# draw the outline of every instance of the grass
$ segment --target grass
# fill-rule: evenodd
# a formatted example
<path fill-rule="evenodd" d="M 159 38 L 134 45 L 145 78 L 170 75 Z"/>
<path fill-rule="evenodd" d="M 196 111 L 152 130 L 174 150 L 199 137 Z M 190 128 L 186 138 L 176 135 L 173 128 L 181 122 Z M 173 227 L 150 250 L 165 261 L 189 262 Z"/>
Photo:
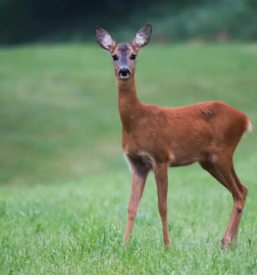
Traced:
<path fill-rule="evenodd" d="M 200 274 L 257 274 L 256 200 L 257 178 L 256 131 L 244 137 L 235 153 L 235 164 L 238 175 L 249 191 L 246 207 L 240 226 L 237 248 L 221 252 L 220 241 L 225 230 L 232 207 L 231 195 L 196 164 L 188 167 L 169 169 L 169 228 L 173 248 L 170 252 L 163 249 L 161 225 L 157 208 L 156 188 L 152 174 L 149 178 L 134 228 L 131 245 L 127 249 L 122 246 L 122 237 L 126 220 L 126 212 L 130 189 L 130 176 L 123 157 L 120 143 L 121 129 L 117 107 L 117 92 L 111 60 L 107 53 L 94 46 L 47 46 L 0 49 L 0 127 L 1 131 L 0 178 L 0 274 Z M 257 126 L 257 45 L 178 45 L 161 47 L 149 46 L 138 56 L 137 81 L 139 97 L 143 102 L 169 106 L 179 106 L 207 100 L 218 100 L 223 101 L 247 113 L 253 124 Z"/>

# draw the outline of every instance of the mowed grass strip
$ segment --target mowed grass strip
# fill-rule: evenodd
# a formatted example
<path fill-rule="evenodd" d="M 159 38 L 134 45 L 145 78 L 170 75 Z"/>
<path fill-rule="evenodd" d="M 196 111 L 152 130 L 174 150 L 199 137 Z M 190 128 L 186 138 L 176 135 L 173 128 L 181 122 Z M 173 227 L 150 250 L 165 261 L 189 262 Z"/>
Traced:
<path fill-rule="evenodd" d="M 232 200 L 230 194 L 196 165 L 193 169 L 186 168 L 176 169 L 170 173 L 169 206 L 169 228 L 173 247 L 171 251 L 165 251 L 162 240 L 162 229 L 157 208 L 156 188 L 152 175 L 149 177 L 139 213 L 136 220 L 131 245 L 127 248 L 123 248 L 122 237 L 126 220 L 126 212 L 130 189 L 129 178 L 129 173 L 119 173 L 90 177 L 80 182 L 70 182 L 63 184 L 28 186 L 12 188 L 8 187 L 1 187 L 0 222 L 0 274 L 159 274 L 256 274 L 256 251 L 257 239 L 255 233 L 257 229 L 256 216 L 257 203 L 255 197 L 256 187 L 251 179 L 252 175 L 250 170 L 246 173 L 241 173 L 250 190 L 245 212 L 243 216 L 239 231 L 239 239 L 236 249 L 229 249 L 224 252 L 220 250 L 221 239 L 227 224 L 232 207 Z"/>
<path fill-rule="evenodd" d="M 120 143 L 121 129 L 117 107 L 117 92 L 111 60 L 107 53 L 93 46 L 59 46 L 2 49 L 0 55 L 0 110 L 1 114 L 0 125 L 1 133 L 0 176 L 1 180 L 0 199 L 0 274 L 257 274 L 256 208 L 257 176 L 256 131 L 245 136 L 239 144 L 235 157 L 235 166 L 240 179 L 250 189 L 239 231 L 238 247 L 224 252 L 220 250 L 221 239 L 227 225 L 232 208 L 232 199 L 229 193 L 196 164 L 188 167 L 169 169 L 169 227 L 173 250 L 165 251 L 162 242 L 162 230 L 157 207 L 156 185 L 150 174 L 135 225 L 131 244 L 127 249 L 122 246 L 122 237 L 126 221 L 126 212 L 130 191 L 130 175 L 123 157 Z M 223 101 L 247 113 L 253 124 L 257 126 L 257 45 L 178 45 L 164 47 L 150 46 L 139 54 L 136 79 L 139 97 L 143 102 L 169 106 L 177 106 L 210 100 Z"/>

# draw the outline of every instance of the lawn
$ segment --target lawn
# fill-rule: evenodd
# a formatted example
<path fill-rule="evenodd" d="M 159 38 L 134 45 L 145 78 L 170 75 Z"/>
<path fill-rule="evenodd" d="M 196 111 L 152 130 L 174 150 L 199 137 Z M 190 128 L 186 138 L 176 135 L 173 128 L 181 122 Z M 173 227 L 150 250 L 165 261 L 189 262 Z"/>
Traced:
<path fill-rule="evenodd" d="M 96 46 L 74 45 L 57 45 L 1 49 L 0 54 L 0 231 L 0 274 L 191 274 L 257 274 L 257 221 L 256 217 L 257 197 L 257 130 L 247 134 L 240 143 L 234 158 L 236 170 L 241 180 L 250 189 L 240 227 L 237 248 L 220 251 L 220 245 L 232 208 L 232 199 L 227 190 L 213 179 L 196 164 L 187 167 L 170 169 L 169 176 L 169 228 L 173 249 L 165 252 L 162 242 L 162 231 L 157 206 L 156 186 L 152 175 L 149 176 L 133 232 L 131 245 L 125 249 L 121 243 L 126 221 L 126 212 L 130 190 L 130 174 L 121 149 L 121 127 L 117 105 L 117 91 L 111 59 L 106 52 Z M 164 106 L 178 106 L 211 100 L 223 101 L 245 112 L 250 118 L 253 125 L 257 125 L 257 45 L 204 45 L 188 44 L 190 45 L 149 46 L 142 50 L 138 59 L 136 78 L 139 98 L 142 102 L 158 104 Z"/>

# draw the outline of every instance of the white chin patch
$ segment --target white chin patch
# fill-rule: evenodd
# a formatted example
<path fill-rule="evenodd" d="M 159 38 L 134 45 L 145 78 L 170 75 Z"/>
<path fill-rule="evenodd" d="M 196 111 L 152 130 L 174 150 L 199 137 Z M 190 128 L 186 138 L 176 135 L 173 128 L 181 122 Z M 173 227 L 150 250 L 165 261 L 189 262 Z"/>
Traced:
<path fill-rule="evenodd" d="M 120 75 L 122 74 L 118 75 L 121 77 L 119 78 L 125 79 L 129 78 L 129 73 L 126 75 Z"/>

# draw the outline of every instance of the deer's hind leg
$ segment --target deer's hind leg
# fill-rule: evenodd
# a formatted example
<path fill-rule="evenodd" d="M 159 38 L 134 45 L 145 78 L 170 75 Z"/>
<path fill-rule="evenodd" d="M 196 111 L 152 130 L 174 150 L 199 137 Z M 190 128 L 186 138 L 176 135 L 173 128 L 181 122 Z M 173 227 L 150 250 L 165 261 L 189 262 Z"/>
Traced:
<path fill-rule="evenodd" d="M 240 181 L 235 172 L 232 157 L 226 157 L 222 156 L 216 158 L 215 162 L 208 161 L 200 162 L 200 165 L 207 171 L 217 180 L 231 192 L 234 201 L 231 216 L 226 230 L 222 240 L 222 249 L 226 248 L 228 244 L 236 240 L 238 231 L 238 227 L 240 222 L 246 199 L 247 193 L 247 189 Z"/>
<path fill-rule="evenodd" d="M 234 204 L 230 220 L 223 238 L 222 243 L 222 248 L 226 248 L 227 245 L 231 242 L 235 240 L 236 240 L 238 232 L 238 226 L 239 226 L 247 196 L 248 190 L 240 181 L 234 169 L 233 165 L 232 163 L 231 172 L 233 180 L 233 184 L 231 186 L 231 192 L 233 197 L 234 203 Z"/>

